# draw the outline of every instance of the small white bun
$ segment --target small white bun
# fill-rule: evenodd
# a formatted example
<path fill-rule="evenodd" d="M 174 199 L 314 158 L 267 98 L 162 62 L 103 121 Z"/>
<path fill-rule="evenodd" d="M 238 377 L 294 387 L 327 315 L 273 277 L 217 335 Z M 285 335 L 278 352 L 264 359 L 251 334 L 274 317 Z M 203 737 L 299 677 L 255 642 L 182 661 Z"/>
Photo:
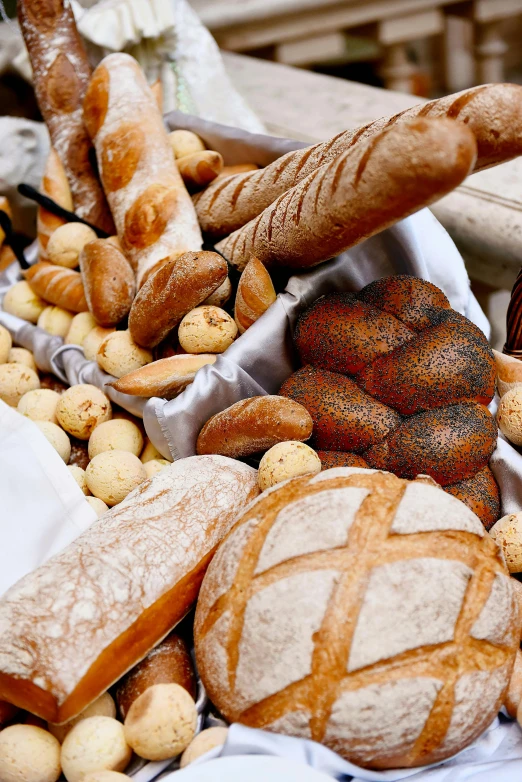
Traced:
<path fill-rule="evenodd" d="M 79 262 L 79 256 L 85 245 L 97 239 L 98 237 L 92 228 L 83 224 L 70 222 L 59 227 L 52 233 L 47 246 L 47 253 L 50 261 L 55 264 L 71 269 L 77 268 Z"/>
<path fill-rule="evenodd" d="M 170 683 L 168 684 L 157 684 L 148 688 L 132 703 L 125 720 L 125 736 L 128 743 L 139 757 L 149 760 L 164 760 L 178 755 L 185 750 L 192 740 L 195 734 L 197 719 L 197 713 L 194 701 L 186 690 L 178 684 Z"/>
<path fill-rule="evenodd" d="M 229 301 L 232 293 L 232 285 L 228 276 L 224 281 L 203 303 L 203 305 L 210 305 L 218 307 L 223 307 L 223 305 Z"/>
<path fill-rule="evenodd" d="M 153 357 L 152 352 L 136 344 L 132 338 L 129 331 L 116 331 L 106 337 L 99 347 L 96 358 L 100 367 L 108 373 L 118 378 L 128 373 L 138 369 L 152 361 Z"/>
<path fill-rule="evenodd" d="M 145 445 L 140 457 L 143 464 L 149 461 L 159 459 L 163 459 L 163 456 L 147 438 L 145 441 Z"/>
<path fill-rule="evenodd" d="M 65 431 L 81 440 L 88 440 L 96 426 L 112 418 L 112 407 L 109 399 L 99 388 L 90 384 L 79 384 L 69 388 L 63 393 L 57 406 L 56 413 L 58 421 Z"/>
<path fill-rule="evenodd" d="M 8 363 L 17 363 L 27 367 L 36 372 L 37 368 L 32 352 L 27 349 L 18 347 L 13 347 L 9 352 Z"/>
<path fill-rule="evenodd" d="M 9 358 L 9 354 L 11 350 L 12 346 L 12 338 L 10 333 L 4 326 L 0 325 L 0 364 L 8 363 Z"/>
<path fill-rule="evenodd" d="M 41 389 L 41 388 L 30 391 L 23 395 L 18 404 L 17 408 L 18 412 L 34 421 L 48 421 L 57 424 L 56 409 L 61 396 L 58 392 L 47 388 Z"/>
<path fill-rule="evenodd" d="M 68 464 L 71 453 L 71 444 L 68 436 L 58 425 L 49 421 L 34 421 L 35 424 L 53 447 L 58 453 L 64 462 Z"/>
<path fill-rule="evenodd" d="M 97 327 L 97 323 L 90 312 L 82 312 L 75 315 L 72 320 L 70 327 L 65 337 L 65 344 L 74 344 L 82 346 L 86 337 L 93 329 Z"/>
<path fill-rule="evenodd" d="M 61 744 L 71 730 L 80 722 L 91 717 L 98 716 L 110 717 L 116 719 L 116 706 L 114 701 L 109 693 L 104 693 L 73 719 L 66 723 L 59 725 L 51 723 L 47 724 L 48 729 L 57 739 Z"/>
<path fill-rule="evenodd" d="M 497 413 L 497 422 L 500 429 L 507 439 L 512 443 L 516 445 L 522 445 L 522 386 L 515 386 L 505 393 L 501 398 Z"/>
<path fill-rule="evenodd" d="M 506 565 L 510 573 L 518 573 L 522 572 L 522 512 L 507 515 L 498 520 L 491 528 L 489 532 L 499 546 L 505 559 Z"/>
<path fill-rule="evenodd" d="M 171 463 L 165 459 L 162 458 L 158 459 L 154 459 L 147 461 L 144 465 L 145 470 L 148 478 L 151 478 L 165 468 L 165 467 L 170 465 Z"/>
<path fill-rule="evenodd" d="M 40 382 L 38 376 L 35 371 L 19 363 L 7 363 L 0 365 L 0 399 L 12 407 L 16 407 L 23 395 L 32 390 L 40 389 Z"/>
<path fill-rule="evenodd" d="M 85 358 L 90 361 L 96 361 L 97 354 L 100 346 L 107 337 L 115 331 L 115 328 L 104 328 L 100 326 L 96 326 L 84 338 L 82 345 L 84 352 Z"/>
<path fill-rule="evenodd" d="M 99 454 L 93 458 L 86 468 L 86 478 L 88 487 L 92 494 L 102 500 L 110 507 L 119 503 L 132 491 L 147 479 L 145 468 L 137 456 L 126 451 L 116 450 L 111 450 Z"/>
<path fill-rule="evenodd" d="M 57 782 L 61 774 L 60 755 L 60 745 L 56 738 L 44 729 L 31 725 L 18 724 L 5 728 L 0 733 L 0 782 Z"/>
<path fill-rule="evenodd" d="M 86 478 L 85 470 L 77 465 L 73 464 L 68 466 L 69 471 L 81 490 L 86 496 L 91 495 L 87 485 Z"/>
<path fill-rule="evenodd" d="M 172 131 L 168 135 L 168 139 L 176 159 L 198 152 L 204 151 L 206 148 L 201 138 L 191 131 L 180 129 Z"/>
<path fill-rule="evenodd" d="M 96 427 L 89 440 L 88 448 L 89 458 L 92 459 L 99 454 L 107 451 L 116 450 L 128 451 L 138 457 L 143 447 L 143 438 L 139 427 L 131 421 L 125 418 L 114 418 L 111 420 L 103 423 Z"/>
<path fill-rule="evenodd" d="M 218 307 L 206 305 L 198 307 L 189 312 L 181 321 L 178 331 L 178 338 L 180 346 L 188 353 L 222 353 L 232 344 L 238 333 L 237 325 L 228 313 Z"/>
<path fill-rule="evenodd" d="M 180 762 L 180 768 L 183 768 L 190 764 L 200 757 L 216 747 L 223 746 L 226 740 L 229 728 L 216 726 L 202 731 L 195 737 L 183 753 Z"/>
<path fill-rule="evenodd" d="M 69 732 L 62 745 L 61 759 L 63 772 L 68 782 L 82 782 L 87 774 L 101 770 L 124 771 L 131 759 L 132 752 L 125 739 L 124 729 L 122 724 L 115 719 L 105 716 L 92 716 L 77 723 Z"/>
<path fill-rule="evenodd" d="M 82 782 L 120 782 L 123 780 L 128 780 L 132 778 L 125 774 L 118 772 L 105 770 L 105 771 L 92 772 L 83 778 Z"/>
<path fill-rule="evenodd" d="M 71 325 L 74 316 L 69 312 L 59 307 L 53 306 L 48 306 L 43 310 L 38 319 L 37 326 L 52 335 L 64 338 L 67 334 Z"/>
<path fill-rule="evenodd" d="M 321 462 L 316 452 L 306 444 L 298 441 L 287 441 L 276 444 L 265 453 L 260 461 L 258 473 L 258 484 L 262 491 L 288 479 L 309 474 L 318 474 L 321 470 Z"/>
<path fill-rule="evenodd" d="M 97 515 L 98 519 L 105 514 L 104 513 L 108 511 L 108 505 L 98 498 L 91 496 L 87 496 L 86 499 Z"/>
<path fill-rule="evenodd" d="M 23 280 L 16 283 L 7 291 L 4 297 L 2 305 L 3 309 L 10 314 L 14 315 L 30 322 L 36 324 L 41 313 L 46 308 L 47 303 L 42 299 L 32 290 L 27 281 Z"/>

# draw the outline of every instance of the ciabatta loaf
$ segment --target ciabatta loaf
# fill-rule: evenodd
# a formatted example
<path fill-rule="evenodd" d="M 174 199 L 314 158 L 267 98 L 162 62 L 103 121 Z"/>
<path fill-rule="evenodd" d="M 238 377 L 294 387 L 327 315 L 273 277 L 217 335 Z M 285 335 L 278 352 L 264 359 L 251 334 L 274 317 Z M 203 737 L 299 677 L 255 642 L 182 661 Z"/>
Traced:
<path fill-rule="evenodd" d="M 125 500 L 105 514 L 67 548 L 13 586 L 0 600 L 0 697 L 56 724 L 70 720 L 135 665 L 174 628 L 196 599 L 206 569 L 220 540 L 228 533 L 240 511 L 258 494 L 255 469 L 221 456 L 187 458 L 173 464 L 129 494 Z"/>
<path fill-rule="evenodd" d="M 106 56 L 96 69 L 89 86 L 84 104 L 84 115 L 86 126 L 95 146 L 101 178 L 110 205 L 124 253 L 136 270 L 138 288 L 157 266 L 190 250 L 199 250 L 203 243 L 193 204 L 176 166 L 157 103 L 138 64 L 130 55 L 119 53 Z"/>

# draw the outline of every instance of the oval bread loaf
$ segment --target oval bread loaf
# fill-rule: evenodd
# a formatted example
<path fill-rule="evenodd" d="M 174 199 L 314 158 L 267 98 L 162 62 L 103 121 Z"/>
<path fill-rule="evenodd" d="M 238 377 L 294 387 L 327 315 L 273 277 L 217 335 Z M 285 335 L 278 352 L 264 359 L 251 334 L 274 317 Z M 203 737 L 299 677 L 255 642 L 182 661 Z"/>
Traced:
<path fill-rule="evenodd" d="M 80 273 L 74 270 L 54 265 L 47 261 L 40 261 L 22 273 L 32 290 L 44 300 L 59 307 L 76 313 L 88 311 L 88 307 L 85 295 L 83 283 Z"/>
<path fill-rule="evenodd" d="M 148 397 L 158 396 L 164 398 L 172 398 L 178 394 L 193 381 L 197 371 L 205 365 L 214 363 L 216 359 L 216 354 L 201 354 L 197 355 L 181 354 L 157 360 L 141 368 L 127 374 L 109 384 L 118 391 L 127 394 Z"/>
<path fill-rule="evenodd" d="M 239 281 L 235 303 L 234 316 L 241 335 L 276 301 L 276 293 L 270 275 L 262 263 L 256 258 L 252 258 L 246 266 Z"/>
<path fill-rule="evenodd" d="M 80 265 L 87 303 L 90 311 L 99 325 L 106 327 L 116 326 L 128 314 L 134 298 L 136 286 L 134 273 L 126 258 L 120 250 L 108 241 L 99 239 L 88 244 L 80 254 Z"/>

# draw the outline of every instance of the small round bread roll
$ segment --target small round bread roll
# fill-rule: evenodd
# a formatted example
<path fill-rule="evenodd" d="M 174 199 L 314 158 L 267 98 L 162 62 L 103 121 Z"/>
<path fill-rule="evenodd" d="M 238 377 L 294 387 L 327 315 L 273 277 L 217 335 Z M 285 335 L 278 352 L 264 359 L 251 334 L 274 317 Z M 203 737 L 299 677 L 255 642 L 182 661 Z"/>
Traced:
<path fill-rule="evenodd" d="M 232 286 L 229 278 L 227 277 L 224 281 L 203 303 L 203 305 L 209 305 L 218 307 L 222 307 L 230 299 L 232 292 Z"/>
<path fill-rule="evenodd" d="M 105 770 L 105 771 L 92 772 L 83 778 L 82 782 L 122 782 L 122 780 L 130 780 L 131 778 L 125 774 L 118 772 Z"/>
<path fill-rule="evenodd" d="M 85 358 L 90 361 L 96 361 L 98 350 L 103 341 L 116 330 L 113 328 L 104 328 L 100 326 L 97 326 L 87 334 L 84 339 L 82 345 L 84 352 Z"/>
<path fill-rule="evenodd" d="M 498 520 L 488 532 L 495 539 L 503 554 L 508 569 L 510 573 L 518 573 L 522 572 L 522 512 L 507 515 Z"/>
<path fill-rule="evenodd" d="M 106 503 L 96 497 L 91 496 L 87 496 L 86 499 L 97 515 L 98 519 L 109 509 Z"/>
<path fill-rule="evenodd" d="M 147 461 L 144 465 L 145 470 L 148 478 L 151 478 L 165 467 L 170 465 L 171 463 L 165 459 L 161 458 L 159 459 L 154 459 Z"/>
<path fill-rule="evenodd" d="M 9 354 L 11 350 L 12 346 L 12 338 L 10 333 L 4 326 L 0 325 L 0 365 L 8 362 L 9 358 Z"/>
<path fill-rule="evenodd" d="M 144 447 L 140 457 L 142 464 L 152 460 L 161 459 L 165 458 L 162 455 L 148 439 L 146 439 Z"/>
<path fill-rule="evenodd" d="M 116 331 L 111 334 L 101 343 L 96 357 L 100 367 L 110 374 L 118 378 L 147 364 L 153 360 L 153 355 L 151 351 L 141 347 L 134 342 L 128 330 L 124 331 Z"/>
<path fill-rule="evenodd" d="M 184 768 L 195 760 L 216 747 L 223 746 L 226 740 L 229 728 L 216 726 L 202 731 L 195 737 L 183 753 L 180 762 L 180 768 Z"/>
<path fill-rule="evenodd" d="M 69 312 L 59 307 L 53 306 L 48 306 L 41 312 L 36 325 L 52 335 L 64 338 L 67 334 L 71 325 L 74 316 Z"/>
<path fill-rule="evenodd" d="M 58 421 L 66 432 L 81 440 L 88 440 L 96 426 L 111 419 L 112 415 L 111 403 L 106 395 L 96 386 L 89 384 L 79 384 L 67 389 L 62 395 L 57 407 L 56 413 Z"/>
<path fill-rule="evenodd" d="M 68 468 L 72 476 L 80 488 L 83 493 L 87 496 L 90 494 L 87 484 L 85 470 L 74 464 L 70 464 Z"/>
<path fill-rule="evenodd" d="M 72 320 L 70 327 L 65 338 L 65 344 L 74 344 L 82 346 L 85 338 L 93 329 L 97 327 L 97 324 L 90 312 L 82 312 L 75 315 Z"/>
<path fill-rule="evenodd" d="M 79 255 L 86 244 L 98 238 L 93 229 L 83 224 L 70 222 L 59 227 L 52 233 L 47 246 L 47 253 L 50 261 L 55 264 L 71 269 L 76 268 L 79 264 Z"/>
<path fill-rule="evenodd" d="M 122 418 L 115 418 L 97 426 L 89 440 L 88 448 L 89 458 L 92 459 L 99 454 L 107 451 L 116 450 L 127 451 L 138 457 L 143 447 L 143 438 L 139 427 L 130 420 Z"/>
<path fill-rule="evenodd" d="M 12 407 L 16 407 L 23 395 L 32 390 L 38 389 L 41 385 L 38 376 L 35 371 L 21 364 L 15 363 L 0 364 L 0 399 Z"/>
<path fill-rule="evenodd" d="M 177 683 L 153 685 L 142 693 L 131 706 L 125 720 L 124 728 L 127 742 L 139 756 L 148 760 L 164 760 L 176 756 L 185 750 L 195 735 L 197 719 L 197 713 L 194 701 L 185 689 Z"/>
<path fill-rule="evenodd" d="M 32 352 L 27 349 L 18 347 L 13 347 L 9 352 L 8 363 L 16 363 L 28 367 L 36 372 L 37 368 Z"/>
<path fill-rule="evenodd" d="M 321 470 L 321 462 L 316 452 L 306 444 L 298 441 L 287 441 L 276 444 L 265 453 L 260 462 L 258 473 L 258 483 L 262 491 L 283 481 L 292 478 L 308 474 L 318 474 Z"/>
<path fill-rule="evenodd" d="M 116 705 L 114 700 L 107 691 L 97 699 L 72 720 L 66 723 L 59 725 L 51 723 L 47 724 L 48 730 L 62 743 L 71 730 L 80 722 L 91 717 L 98 716 L 110 717 L 116 719 Z"/>
<path fill-rule="evenodd" d="M 56 738 L 47 731 L 35 726 L 22 724 L 15 724 L 0 731 L 0 782 L 57 782 L 61 774 L 60 753 L 60 745 Z"/>
<path fill-rule="evenodd" d="M 200 137 L 188 130 L 179 129 L 173 131 L 168 134 L 168 139 L 176 159 L 198 152 L 204 151 L 206 147 Z"/>
<path fill-rule="evenodd" d="M 132 754 L 131 749 L 126 741 L 123 725 L 115 719 L 105 716 L 92 716 L 77 723 L 66 736 L 62 746 L 61 759 L 63 772 L 68 782 L 82 782 L 88 773 L 105 770 L 124 771 L 130 761 Z"/>
<path fill-rule="evenodd" d="M 497 422 L 500 429 L 507 439 L 515 445 L 522 445 L 522 387 L 516 386 L 503 395 L 500 401 L 497 413 Z"/>
<path fill-rule="evenodd" d="M 198 307 L 189 312 L 181 321 L 178 331 L 178 337 L 181 347 L 188 353 L 222 353 L 232 344 L 238 333 L 238 329 L 236 323 L 225 311 L 218 307 L 206 305 Z"/>
<path fill-rule="evenodd" d="M 46 308 L 47 303 L 36 294 L 32 290 L 27 281 L 23 280 L 16 283 L 7 291 L 4 297 L 2 306 L 5 311 L 30 322 L 36 324 L 41 312 Z"/>
<path fill-rule="evenodd" d="M 71 444 L 68 436 L 58 425 L 49 421 L 35 421 L 35 423 L 66 464 L 68 464 L 71 453 Z"/>
<path fill-rule="evenodd" d="M 92 494 L 102 500 L 110 507 L 119 503 L 134 489 L 146 480 L 147 476 L 144 466 L 137 456 L 127 451 L 117 450 L 110 450 L 99 454 L 93 458 L 87 467 L 86 472 L 87 485 Z"/>
<path fill-rule="evenodd" d="M 35 421 L 50 421 L 57 424 L 56 409 L 61 397 L 59 393 L 50 389 L 44 389 L 40 388 L 27 392 L 20 400 L 17 407 L 19 413 Z"/>

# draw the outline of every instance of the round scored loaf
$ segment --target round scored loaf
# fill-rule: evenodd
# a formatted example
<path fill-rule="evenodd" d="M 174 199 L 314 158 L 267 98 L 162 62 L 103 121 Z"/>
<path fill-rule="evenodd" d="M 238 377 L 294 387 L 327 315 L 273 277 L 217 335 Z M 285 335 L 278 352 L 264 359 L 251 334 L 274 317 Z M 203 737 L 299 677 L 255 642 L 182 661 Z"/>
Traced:
<path fill-rule="evenodd" d="M 353 763 L 372 768 L 412 767 L 441 761 L 467 746 L 491 723 L 504 699 L 519 642 L 518 602 L 500 552 L 477 517 L 463 504 L 423 477 L 411 482 L 374 470 L 343 467 L 288 481 L 263 493 L 245 510 L 218 549 L 202 584 L 195 617 L 196 666 L 211 700 L 228 721 L 321 742 Z"/>

